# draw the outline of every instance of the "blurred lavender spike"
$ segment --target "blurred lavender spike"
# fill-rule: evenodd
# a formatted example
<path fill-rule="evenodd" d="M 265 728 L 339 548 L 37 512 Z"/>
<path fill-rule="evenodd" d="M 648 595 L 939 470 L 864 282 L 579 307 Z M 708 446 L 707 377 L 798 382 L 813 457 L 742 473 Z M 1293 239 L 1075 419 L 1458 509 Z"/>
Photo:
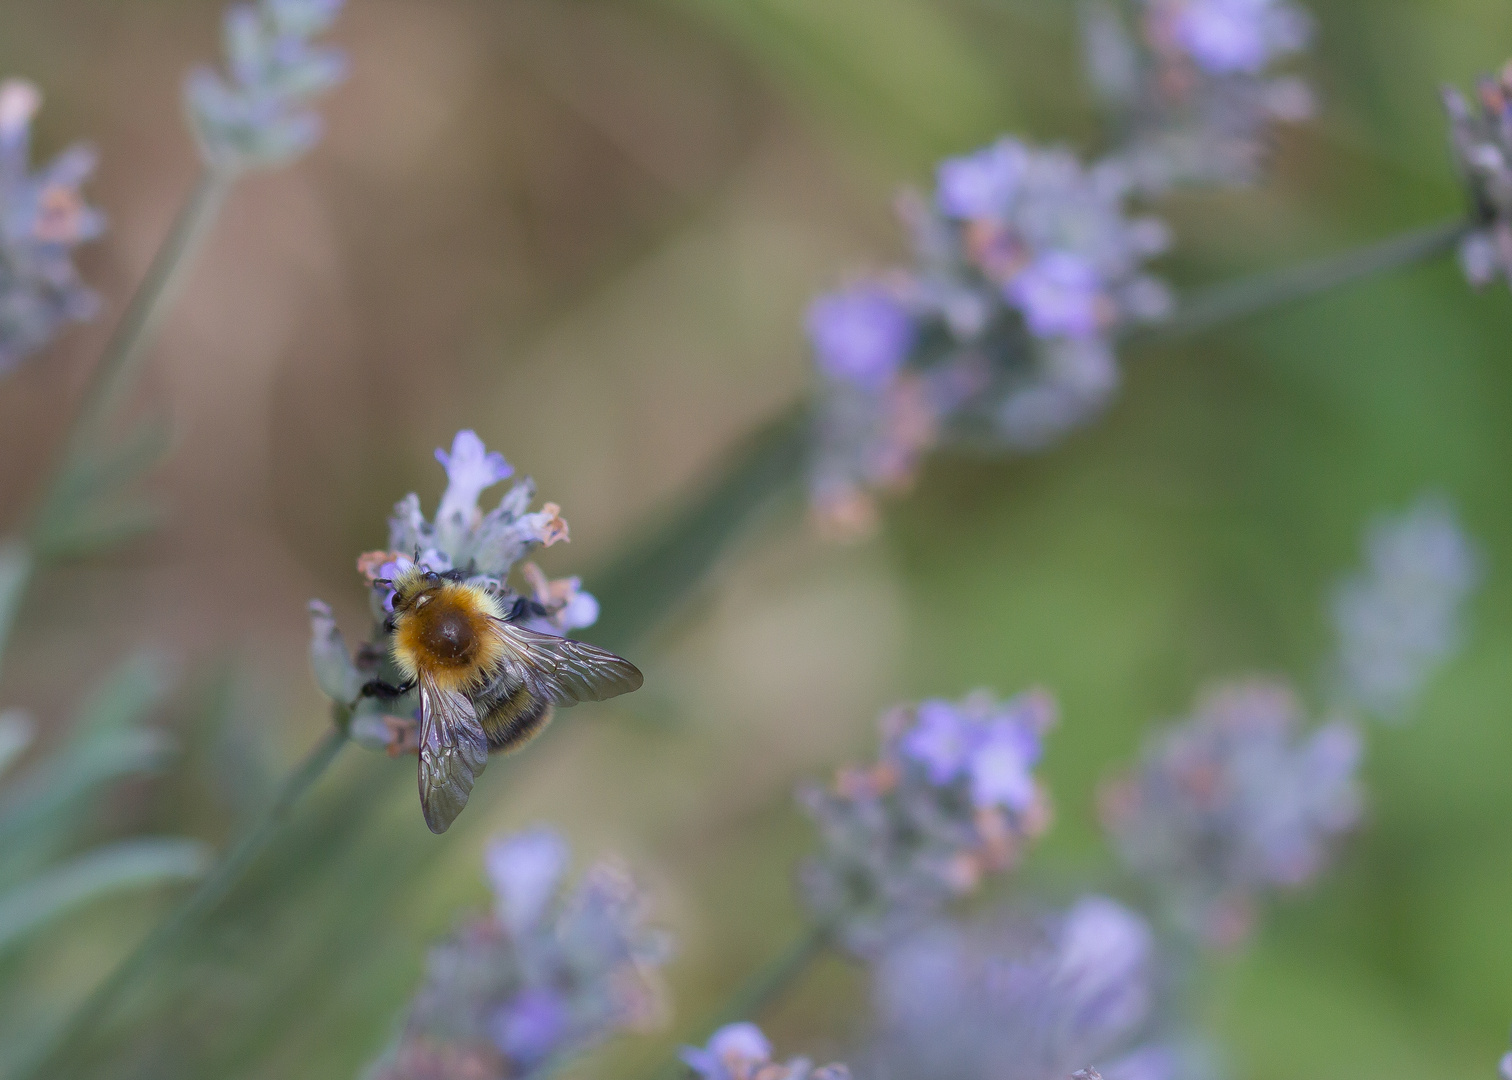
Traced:
<path fill-rule="evenodd" d="M 1005 911 L 976 922 L 938 922 L 892 945 L 875 964 L 873 990 L 879 1029 L 864 1058 L 868 1074 L 884 1078 L 928 1077 L 932 1080 L 1062 1080 L 1069 1076 L 1099 1077 L 1086 1063 L 1096 1060 L 1103 1075 L 1130 1080 L 1173 1080 L 1176 1056 L 1160 1044 L 1140 1041 L 1151 1026 L 1158 976 L 1153 935 L 1142 917 L 1110 899 L 1089 895 L 1053 918 L 1035 921 Z"/>
<path fill-rule="evenodd" d="M 343 0 L 261 0 L 256 4 L 235 4 L 225 13 L 223 31 L 228 73 L 225 77 L 206 66 L 196 69 L 187 77 L 184 90 L 187 112 L 207 167 L 230 173 L 253 168 L 278 166 L 301 156 L 318 142 L 321 132 L 320 117 L 309 108 L 314 99 L 343 80 L 347 66 L 344 53 L 314 46 L 310 39 L 329 28 L 339 12 Z"/>
<path fill-rule="evenodd" d="M 1337 585 L 1333 596 L 1332 613 L 1338 637 L 1338 679 L 1346 703 L 1386 719 L 1403 719 L 1431 675 L 1458 649 L 1462 637 L 1463 607 L 1483 577 L 1483 556 L 1459 526 L 1453 507 L 1445 497 L 1425 494 L 1403 514 L 1379 518 L 1367 530 L 1365 544 L 1366 566 Z"/>
<path fill-rule="evenodd" d="M 849 1080 L 850 1074 L 845 1065 L 835 1064 L 817 1068 L 806 1058 L 794 1058 L 782 1064 L 773 1060 L 770 1042 L 756 1025 L 746 1022 L 728 1024 L 715 1032 L 704 1047 L 684 1047 L 680 1055 L 685 1064 L 702 1080 Z"/>
<path fill-rule="evenodd" d="M 1358 822 L 1361 800 L 1356 774 L 1362 751 L 1356 728 L 1341 720 L 1304 732 L 1301 705 L 1288 686 L 1252 681 L 1224 686 L 1206 696 L 1188 721 L 1158 734 L 1132 772 L 1103 790 L 1103 821 L 1124 864 L 1164 902 L 1175 926 L 1216 946 L 1232 946 L 1245 938 L 1253 926 L 1257 902 L 1270 890 L 1300 888 L 1322 873 L 1340 837 Z"/>
<path fill-rule="evenodd" d="M 1102 411 L 1118 386 L 1114 337 L 1136 324 L 1161 320 L 1173 306 L 1168 290 L 1143 265 L 1167 247 L 1170 234 L 1160 221 L 1129 212 L 1135 177 L 1115 158 L 1085 166 L 1067 149 L 1037 147 L 1005 137 L 984 148 L 940 163 L 934 197 L 904 196 L 899 211 L 914 240 L 915 263 L 815 301 L 807 322 L 823 391 L 812 480 L 812 505 L 821 528 L 840 538 L 864 533 L 874 521 L 873 493 L 908 486 L 925 452 L 942 443 L 965 442 L 1013 451 L 1041 450 Z"/>
<path fill-rule="evenodd" d="M 1089 3 L 1082 10 L 1083 47 L 1091 80 L 1104 104 L 1113 112 L 1123 137 L 1119 150 L 1143 191 L 1159 192 L 1178 184 L 1246 184 L 1257 178 L 1267 147 L 1267 130 L 1272 122 L 1304 120 L 1313 110 L 1309 87 L 1296 76 L 1274 74 L 1275 66 L 1308 47 L 1312 33 L 1312 18 L 1294 0 L 1134 0 L 1133 4 Z"/>
<path fill-rule="evenodd" d="M 658 970 L 670 952 L 664 935 L 648 926 L 646 898 L 622 868 L 609 862 L 593 865 L 570 891 L 560 881 L 566 854 L 564 841 L 550 830 L 539 828 L 492 844 L 487 857 L 487 877 L 499 894 L 494 913 L 470 920 L 430 952 L 425 983 L 411 1004 L 398 1045 L 367 1075 L 373 1080 L 427 1080 L 439 1076 L 465 1076 L 488 1080 L 543 1075 L 556 1064 L 623 1031 L 654 1027 L 664 1015 Z"/>
<path fill-rule="evenodd" d="M 99 309 L 98 297 L 82 282 L 71 260 L 76 246 L 96 238 L 104 231 L 104 215 L 86 204 L 79 188 L 94 170 L 95 154 L 83 145 L 72 146 L 35 174 L 30 165 L 31 123 L 42 101 L 38 88 L 23 79 L 9 79 L 0 84 L 0 376 L 10 371 L 35 352 L 47 345 L 67 323 L 90 319 Z"/>
<path fill-rule="evenodd" d="M 1049 825 L 1048 797 L 1033 775 L 1044 734 L 1055 721 L 1055 705 L 1046 693 L 1032 691 L 1000 703 L 984 691 L 959 702 L 927 701 L 915 708 L 898 708 L 883 718 L 883 747 L 876 765 L 842 769 L 832 787 L 809 785 L 799 791 L 799 800 L 820 831 L 822 850 L 803 867 L 801 880 L 806 900 L 820 925 L 833 926 L 841 942 L 856 952 L 871 954 L 952 900 L 975 891 L 983 877 L 1014 865 L 1026 845 Z"/>
<path fill-rule="evenodd" d="M 1477 83 L 1476 107 L 1472 107 L 1455 87 L 1444 87 L 1442 94 L 1450 125 L 1451 144 L 1470 199 L 1478 227 L 1465 238 L 1460 249 L 1462 267 L 1469 281 L 1479 288 L 1500 277 L 1512 284 L 1512 60 L 1494 77 L 1486 76 Z"/>

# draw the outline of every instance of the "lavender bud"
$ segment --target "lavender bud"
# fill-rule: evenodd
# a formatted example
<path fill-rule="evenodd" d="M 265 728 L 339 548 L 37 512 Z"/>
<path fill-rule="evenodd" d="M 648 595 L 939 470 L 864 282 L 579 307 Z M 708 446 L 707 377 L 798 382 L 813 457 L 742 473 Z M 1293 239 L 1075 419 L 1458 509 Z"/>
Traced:
<path fill-rule="evenodd" d="M 312 635 L 310 648 L 311 664 L 321 691 L 338 704 L 351 705 L 361 690 L 364 680 L 354 663 L 329 606 L 319 599 L 310 601 L 308 608 L 310 614 Z"/>
<path fill-rule="evenodd" d="M 237 4 L 228 9 L 222 26 L 229 77 L 199 67 L 185 79 L 185 104 L 205 162 L 212 168 L 231 172 L 286 163 L 311 149 L 320 137 L 320 118 L 308 108 L 312 100 L 341 82 L 346 73 L 346 58 L 338 51 L 315 47 L 310 39 L 329 28 L 341 7 L 339 0 L 261 0 L 256 5 Z"/>

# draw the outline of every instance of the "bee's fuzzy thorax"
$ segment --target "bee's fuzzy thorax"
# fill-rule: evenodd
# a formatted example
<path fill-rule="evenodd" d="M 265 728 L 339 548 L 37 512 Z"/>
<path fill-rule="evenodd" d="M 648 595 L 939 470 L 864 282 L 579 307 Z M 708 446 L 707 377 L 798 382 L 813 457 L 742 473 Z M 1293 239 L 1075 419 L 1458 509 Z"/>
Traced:
<path fill-rule="evenodd" d="M 503 659 L 504 644 L 500 635 L 494 628 L 493 620 L 503 618 L 504 612 L 498 599 L 484 587 L 447 581 L 429 587 L 422 585 L 423 572 L 412 571 L 394 582 L 396 596 L 391 652 L 395 664 L 407 680 L 425 675 L 441 690 L 465 690 L 485 680 Z"/>

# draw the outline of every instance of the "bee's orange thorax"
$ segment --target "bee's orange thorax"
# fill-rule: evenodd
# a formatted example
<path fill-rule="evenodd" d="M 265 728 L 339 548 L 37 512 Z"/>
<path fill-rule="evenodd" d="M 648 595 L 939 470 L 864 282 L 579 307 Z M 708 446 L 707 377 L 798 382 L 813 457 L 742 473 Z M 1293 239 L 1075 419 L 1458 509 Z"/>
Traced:
<path fill-rule="evenodd" d="M 423 673 L 442 690 L 465 690 L 483 683 L 502 660 L 503 643 L 491 620 L 502 617 L 498 601 L 483 587 L 447 582 L 420 594 L 406 609 L 395 615 L 391 651 L 395 664 L 407 678 L 414 679 Z"/>

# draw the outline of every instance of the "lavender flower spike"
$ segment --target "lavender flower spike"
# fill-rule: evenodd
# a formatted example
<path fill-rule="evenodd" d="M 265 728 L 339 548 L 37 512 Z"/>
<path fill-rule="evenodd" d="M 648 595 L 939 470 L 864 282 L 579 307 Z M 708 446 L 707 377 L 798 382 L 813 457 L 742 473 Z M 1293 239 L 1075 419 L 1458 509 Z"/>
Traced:
<path fill-rule="evenodd" d="M 302 155 L 317 143 L 321 129 L 319 116 L 308 108 L 312 100 L 344 79 L 347 61 L 340 51 L 315 47 L 310 39 L 329 28 L 339 12 L 343 0 L 260 0 L 255 4 L 234 4 L 225 14 L 223 32 L 228 70 L 227 78 L 206 67 L 194 70 L 186 80 L 184 90 L 187 111 L 207 166 L 228 172 L 281 165 Z"/>
<path fill-rule="evenodd" d="M 822 851 L 802 868 L 802 883 L 806 899 L 819 921 L 836 926 L 841 940 L 854 951 L 869 955 L 952 900 L 973 891 L 984 875 L 1013 866 L 1028 841 L 1048 827 L 1048 799 L 1031 771 L 1039 759 L 1042 737 L 1055 720 L 1055 707 L 1047 694 L 1032 691 L 1001 703 L 982 692 L 957 703 L 935 700 L 891 712 L 883 719 L 883 749 L 877 765 L 842 769 L 832 789 L 810 784 L 799 792 L 800 801 L 821 831 Z"/>
<path fill-rule="evenodd" d="M 438 1076 L 465 1076 L 479 1080 L 514 1080 L 549 1062 L 588 1049 L 621 1031 L 644 1029 L 659 1022 L 663 1012 L 657 970 L 669 954 L 664 936 L 646 926 L 646 901 L 625 872 L 613 863 L 592 866 L 572 890 L 562 886 L 566 847 L 551 830 L 538 829 L 492 844 L 487 855 L 488 878 L 498 891 L 495 913 L 469 921 L 430 953 L 425 983 L 411 1005 L 398 1046 L 368 1074 L 374 1080 L 430 1080 Z"/>
<path fill-rule="evenodd" d="M 1469 281 L 1479 288 L 1500 277 L 1512 284 L 1512 60 L 1495 77 L 1483 77 L 1477 85 L 1475 109 L 1456 88 L 1444 87 L 1443 100 L 1449 118 L 1453 150 L 1469 195 L 1478 226 L 1463 240 L 1460 251 L 1462 267 Z"/>
<path fill-rule="evenodd" d="M 1475 545 L 1463 533 L 1447 500 L 1432 495 L 1423 497 L 1403 515 L 1377 520 L 1366 536 L 1366 569 L 1340 583 L 1333 597 L 1333 614 L 1339 640 L 1339 675 L 1347 701 L 1387 719 L 1402 718 L 1429 677 L 1459 647 L 1464 604 L 1483 576 L 1483 559 Z"/>
<path fill-rule="evenodd" d="M 0 376 L 7 373 L 50 342 L 67 323 L 90 319 L 100 307 L 97 296 L 82 282 L 71 260 L 74 248 L 98 237 L 104 230 L 103 216 L 85 203 L 79 189 L 94 169 L 95 153 L 80 144 L 66 150 L 45 168 L 33 173 L 30 164 L 30 124 L 41 103 L 41 94 L 32 83 L 17 78 L 0 82 Z"/>
<path fill-rule="evenodd" d="M 887 948 L 875 965 L 874 992 L 879 1031 L 864 1060 L 870 1075 L 961 1080 L 1062 1080 L 1093 1063 L 1111 1080 L 1172 1080 L 1173 1055 L 1161 1045 L 1137 1042 L 1152 1017 L 1157 981 L 1153 934 L 1142 918 L 1108 898 L 1083 897 L 1066 912 L 1046 919 L 1029 919 L 1006 911 L 972 923 L 937 922 Z"/>
<path fill-rule="evenodd" d="M 836 1064 L 815 1068 L 808 1059 L 794 1058 L 785 1063 L 773 1062 L 771 1044 L 756 1025 L 742 1022 L 726 1025 L 713 1034 L 705 1047 L 683 1047 L 680 1057 L 702 1080 L 849 1080 L 850 1073 L 844 1065 Z"/>
<path fill-rule="evenodd" d="M 1215 945 L 1234 945 L 1249 933 L 1259 899 L 1270 890 L 1299 888 L 1320 875 L 1340 837 L 1357 823 L 1361 800 L 1356 774 L 1362 748 L 1357 730 L 1345 722 L 1332 722 L 1309 733 L 1301 731 L 1302 713 L 1296 697 L 1283 685 L 1255 682 L 1222 687 L 1201 701 L 1191 719 L 1158 735 L 1137 767 L 1103 792 L 1103 820 L 1124 863 L 1164 900 L 1175 925 Z"/>

